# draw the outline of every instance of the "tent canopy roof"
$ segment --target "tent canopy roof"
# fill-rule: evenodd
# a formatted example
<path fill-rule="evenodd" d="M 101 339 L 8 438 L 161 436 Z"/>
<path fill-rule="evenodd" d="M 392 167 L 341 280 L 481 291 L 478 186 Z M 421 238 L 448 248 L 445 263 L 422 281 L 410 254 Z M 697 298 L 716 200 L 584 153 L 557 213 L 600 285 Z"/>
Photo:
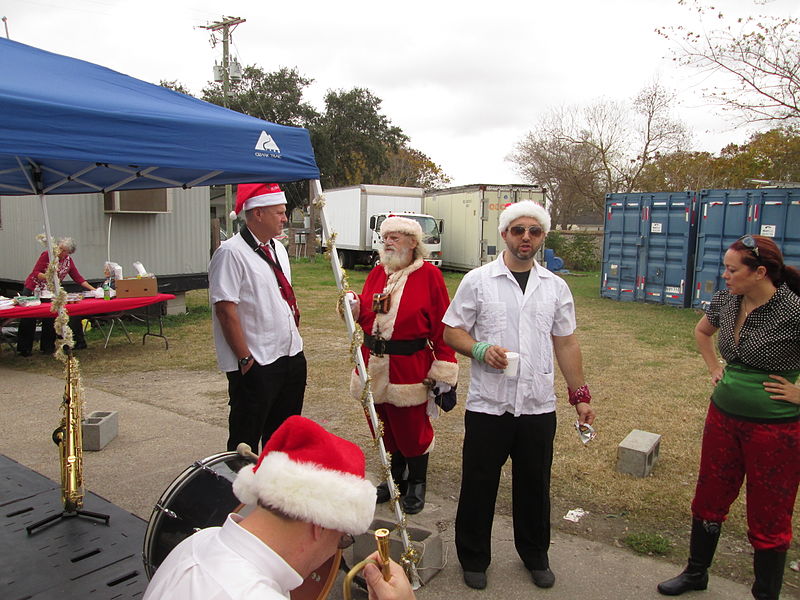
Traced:
<path fill-rule="evenodd" d="M 0 194 L 13 195 L 45 193 L 57 194 L 250 182 L 285 182 L 320 178 L 307 130 L 273 124 L 154 85 L 93 64 L 0 38 Z"/>

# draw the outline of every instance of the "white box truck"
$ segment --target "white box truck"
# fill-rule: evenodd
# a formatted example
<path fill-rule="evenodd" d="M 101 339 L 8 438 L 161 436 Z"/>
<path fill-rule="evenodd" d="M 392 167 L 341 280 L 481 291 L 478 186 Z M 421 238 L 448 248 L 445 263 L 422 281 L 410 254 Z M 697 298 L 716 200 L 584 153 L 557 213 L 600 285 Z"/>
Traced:
<path fill-rule="evenodd" d="M 391 215 L 407 217 L 419 221 L 423 232 L 423 242 L 429 253 L 428 261 L 441 267 L 441 247 L 440 224 L 431 216 L 422 212 L 423 188 L 379 185 L 358 185 L 324 191 L 325 215 L 329 231 L 335 234 L 335 242 L 340 263 L 345 269 L 357 264 L 374 265 L 378 263 L 382 240 L 379 234 L 380 225 L 385 218 Z"/>
<path fill-rule="evenodd" d="M 443 222 L 442 233 L 442 268 L 466 271 L 493 261 L 506 246 L 498 231 L 499 214 L 507 204 L 531 199 L 545 207 L 545 190 L 537 185 L 501 185 L 476 184 L 458 187 L 425 191 L 422 211 Z"/>

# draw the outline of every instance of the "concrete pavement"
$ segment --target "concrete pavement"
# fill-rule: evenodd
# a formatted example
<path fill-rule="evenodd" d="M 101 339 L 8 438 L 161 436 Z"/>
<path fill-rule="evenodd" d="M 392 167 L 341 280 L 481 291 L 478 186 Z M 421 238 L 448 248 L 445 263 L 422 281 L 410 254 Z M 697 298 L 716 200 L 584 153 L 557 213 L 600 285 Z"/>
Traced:
<path fill-rule="evenodd" d="M 488 588 L 482 591 L 471 590 L 463 584 L 453 542 L 453 523 L 456 507 L 454 502 L 429 492 L 428 504 L 421 514 L 409 519 L 409 524 L 440 531 L 444 547 L 444 568 L 425 586 L 417 591 L 417 597 L 426 600 L 441 600 L 455 598 L 548 598 L 552 600 L 573 600 L 662 599 L 655 589 L 657 582 L 675 575 L 680 570 L 673 564 L 574 536 L 555 534 L 550 554 L 552 567 L 557 579 L 555 587 L 548 590 L 537 589 L 515 552 L 510 519 L 499 515 L 495 518 L 493 534 L 493 561 L 488 573 Z M 100 452 L 84 452 L 84 478 L 86 488 L 147 521 L 156 501 L 175 477 L 196 460 L 224 451 L 227 433 L 225 429 L 160 408 L 87 387 L 84 392 L 88 411 L 119 411 L 119 435 Z M 0 366 L 0 409 L 4 426 L 0 435 L 0 453 L 56 481 L 60 478 L 57 450 L 50 437 L 60 418 L 60 407 L 63 379 L 13 370 Z M 683 596 L 705 600 L 744 600 L 751 598 L 749 587 L 712 575 L 708 591 Z M 334 600 L 340 598 L 341 574 L 329 597 Z M 392 519 L 388 507 L 380 505 L 375 516 Z M 783 597 L 791 597 L 792 591 L 785 588 Z M 358 592 L 353 597 L 366 598 L 365 594 Z"/>

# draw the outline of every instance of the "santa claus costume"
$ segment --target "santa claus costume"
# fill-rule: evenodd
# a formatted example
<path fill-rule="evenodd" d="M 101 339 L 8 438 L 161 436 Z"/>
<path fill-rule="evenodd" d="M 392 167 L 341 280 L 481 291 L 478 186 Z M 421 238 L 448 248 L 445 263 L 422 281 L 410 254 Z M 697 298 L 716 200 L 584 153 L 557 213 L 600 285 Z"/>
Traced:
<path fill-rule="evenodd" d="M 384 425 L 383 433 L 385 447 L 392 455 L 392 474 L 395 481 L 401 481 L 408 466 L 408 489 L 403 502 L 404 509 L 411 514 L 419 512 L 424 505 L 428 455 L 434 444 L 434 431 L 427 411 L 431 387 L 425 383 L 441 382 L 455 387 L 458 375 L 458 367 L 454 351 L 444 343 L 442 318 L 449 304 L 449 296 L 440 269 L 423 260 L 420 243 L 422 234 L 419 224 L 411 219 L 393 216 L 383 222 L 380 230 L 382 237 L 391 232 L 403 233 L 419 240 L 411 265 L 390 272 L 386 266 L 380 264 L 369 273 L 360 297 L 360 309 L 356 319 L 365 334 L 365 343 L 361 348 L 377 413 Z M 351 379 L 351 393 L 360 400 L 363 388 L 358 372 L 353 372 Z M 378 502 L 388 500 L 388 488 L 382 490 L 379 485 Z M 376 296 L 385 298 L 382 302 L 375 302 Z"/>

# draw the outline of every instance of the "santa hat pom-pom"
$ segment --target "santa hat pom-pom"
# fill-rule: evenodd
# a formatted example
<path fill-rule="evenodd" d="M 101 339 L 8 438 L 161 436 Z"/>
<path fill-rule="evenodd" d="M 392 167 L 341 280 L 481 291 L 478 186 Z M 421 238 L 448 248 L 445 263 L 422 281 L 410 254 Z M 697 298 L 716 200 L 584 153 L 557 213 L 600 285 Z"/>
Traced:
<path fill-rule="evenodd" d="M 231 221 L 235 220 L 237 218 L 237 214 L 234 210 L 229 213 L 229 217 Z"/>

